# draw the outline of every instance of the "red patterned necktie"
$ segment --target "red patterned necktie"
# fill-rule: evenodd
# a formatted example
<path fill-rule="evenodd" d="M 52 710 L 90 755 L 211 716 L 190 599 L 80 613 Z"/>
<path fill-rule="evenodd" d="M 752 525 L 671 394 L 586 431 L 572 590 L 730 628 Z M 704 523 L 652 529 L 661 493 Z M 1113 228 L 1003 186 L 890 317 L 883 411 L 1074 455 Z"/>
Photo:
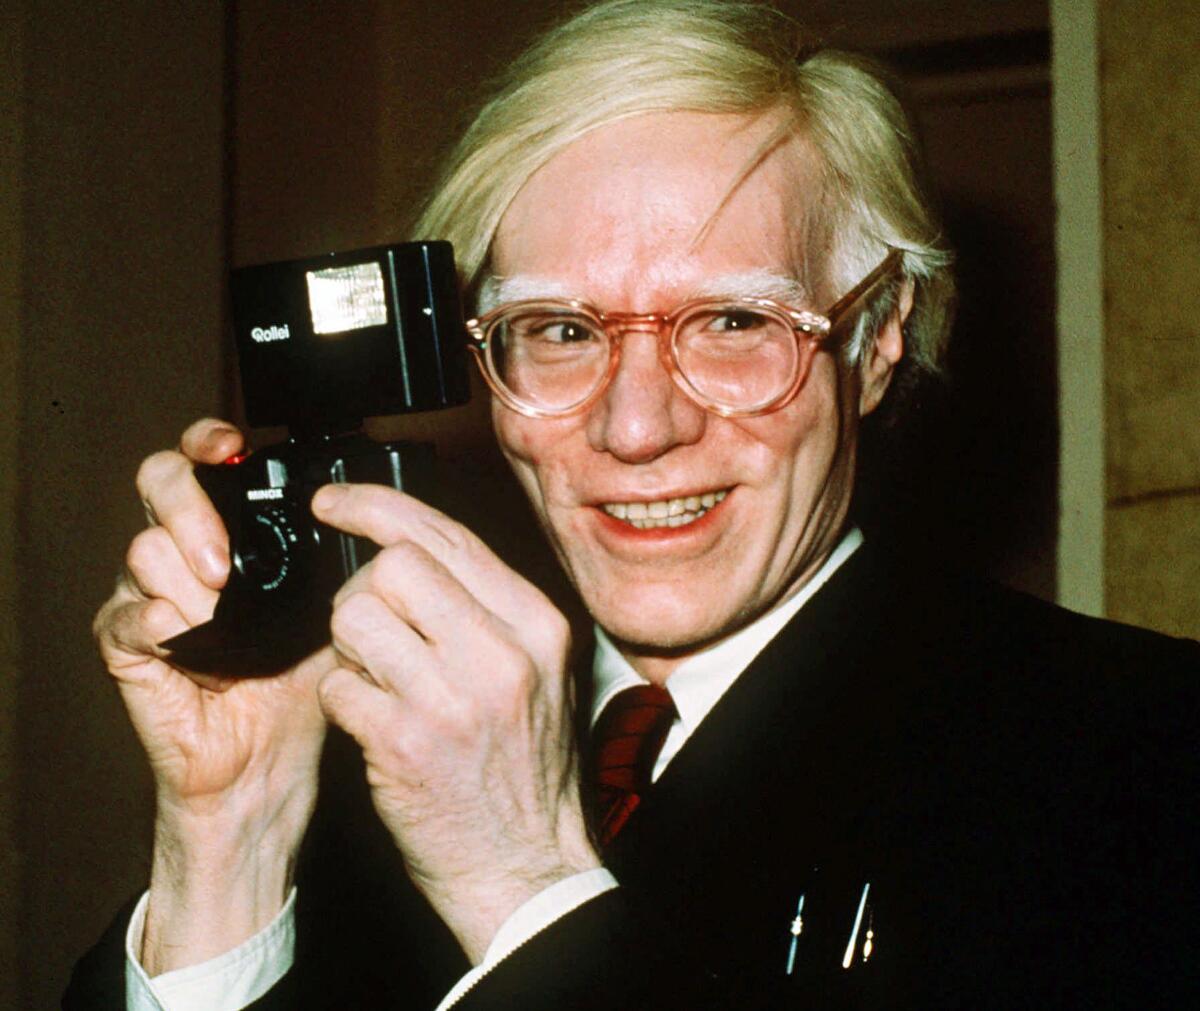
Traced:
<path fill-rule="evenodd" d="M 650 786 L 654 765 L 676 714 L 674 703 L 666 690 L 656 685 L 640 685 L 621 690 L 605 706 L 593 730 L 592 738 L 590 776 L 594 789 L 593 821 L 601 849 L 606 848 L 621 830 Z"/>

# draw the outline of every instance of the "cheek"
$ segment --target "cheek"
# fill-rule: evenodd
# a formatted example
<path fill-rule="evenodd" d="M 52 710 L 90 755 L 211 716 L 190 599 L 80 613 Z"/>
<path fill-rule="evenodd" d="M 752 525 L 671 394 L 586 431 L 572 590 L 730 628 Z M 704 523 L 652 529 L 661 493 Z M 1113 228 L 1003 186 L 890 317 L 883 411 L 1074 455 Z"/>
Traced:
<path fill-rule="evenodd" d="M 840 405 L 841 401 L 836 367 L 827 360 L 817 360 L 807 382 L 795 399 L 780 411 L 758 418 L 747 419 L 740 424 L 760 454 L 765 469 L 771 472 L 774 483 L 799 493 L 819 479 L 837 453 L 844 427 Z"/>
<path fill-rule="evenodd" d="M 493 401 L 492 410 L 492 425 L 499 447 L 539 514 L 544 512 L 538 488 L 537 471 L 539 455 L 536 432 L 529 427 L 530 419 L 526 419 Z"/>
<path fill-rule="evenodd" d="M 570 464 L 574 444 L 579 441 L 578 422 L 573 419 L 558 421 L 526 418 L 494 402 L 492 410 L 493 429 L 500 447 L 543 524 L 549 526 L 552 503 L 565 499 L 567 477 L 571 471 Z"/>
<path fill-rule="evenodd" d="M 836 366 L 828 361 L 814 364 L 814 371 L 800 395 L 783 410 L 759 419 L 752 419 L 753 435 L 764 462 L 763 484 L 755 504 L 762 548 L 771 558 L 770 569 L 779 573 L 790 572 L 815 549 L 826 546 L 826 542 L 844 520 L 853 481 L 853 424 L 848 429 L 842 408 L 844 398 Z"/>

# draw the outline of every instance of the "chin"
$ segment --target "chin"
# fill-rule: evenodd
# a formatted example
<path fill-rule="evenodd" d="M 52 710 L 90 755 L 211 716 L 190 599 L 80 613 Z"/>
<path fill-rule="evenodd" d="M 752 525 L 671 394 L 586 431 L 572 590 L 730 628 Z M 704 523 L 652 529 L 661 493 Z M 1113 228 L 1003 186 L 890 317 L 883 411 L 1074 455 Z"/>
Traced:
<path fill-rule="evenodd" d="M 726 633 L 734 623 L 733 617 L 714 614 L 707 610 L 697 611 L 694 607 L 674 606 L 660 600 L 655 604 L 644 601 L 635 601 L 633 606 L 589 608 L 597 621 L 611 637 L 647 653 L 674 653 L 699 648 Z"/>

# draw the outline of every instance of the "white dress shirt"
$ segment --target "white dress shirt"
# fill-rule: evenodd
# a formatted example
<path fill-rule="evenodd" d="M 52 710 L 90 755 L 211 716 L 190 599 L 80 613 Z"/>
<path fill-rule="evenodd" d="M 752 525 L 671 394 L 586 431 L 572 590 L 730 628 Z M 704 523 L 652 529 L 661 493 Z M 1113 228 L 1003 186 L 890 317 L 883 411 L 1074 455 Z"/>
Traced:
<path fill-rule="evenodd" d="M 293 965 L 295 935 L 293 889 L 280 913 L 267 927 L 234 949 L 212 960 L 150 978 L 138 962 L 148 896 L 144 895 L 131 920 L 126 937 L 127 1011 L 238 1011 L 269 990 Z M 666 686 L 678 711 L 651 775 L 656 781 L 696 728 L 755 657 L 864 541 L 858 528 L 850 530 L 810 580 L 768 612 L 733 635 L 686 659 L 672 672 Z M 471 969 L 439 1004 L 437 1011 L 448 1009 L 504 958 L 561 917 L 598 895 L 618 886 L 608 869 L 598 868 L 556 882 L 523 904 L 502 924 L 480 964 Z M 607 702 L 623 688 L 646 683 L 602 630 L 597 626 L 594 660 L 594 691 L 591 716 L 593 726 Z"/>

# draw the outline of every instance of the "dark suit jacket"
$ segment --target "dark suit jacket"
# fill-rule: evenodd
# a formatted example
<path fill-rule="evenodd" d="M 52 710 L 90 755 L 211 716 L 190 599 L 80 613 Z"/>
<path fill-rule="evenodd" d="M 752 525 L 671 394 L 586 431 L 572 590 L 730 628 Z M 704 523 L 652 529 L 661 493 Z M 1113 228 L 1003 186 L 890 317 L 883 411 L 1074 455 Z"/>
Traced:
<path fill-rule="evenodd" d="M 822 589 L 741 676 L 664 773 L 605 859 L 623 886 L 572 912 L 505 960 L 464 998 L 461 1008 L 1143 1008 L 1192 1006 L 1200 996 L 1200 645 L 1090 619 L 973 580 L 924 574 L 864 547 Z M 467 966 L 453 940 L 405 881 L 385 833 L 352 841 L 338 827 L 366 797 L 323 788 L 323 806 L 308 843 L 308 882 L 301 881 L 297 966 L 257 1007 L 432 1007 Z M 118 1006 L 121 919 L 76 971 L 67 1007 Z M 801 894 L 806 899 L 792 972 L 786 973 L 791 926 Z M 849 969 L 842 965 L 858 920 Z M 874 950 L 862 957 L 867 928 Z"/>

